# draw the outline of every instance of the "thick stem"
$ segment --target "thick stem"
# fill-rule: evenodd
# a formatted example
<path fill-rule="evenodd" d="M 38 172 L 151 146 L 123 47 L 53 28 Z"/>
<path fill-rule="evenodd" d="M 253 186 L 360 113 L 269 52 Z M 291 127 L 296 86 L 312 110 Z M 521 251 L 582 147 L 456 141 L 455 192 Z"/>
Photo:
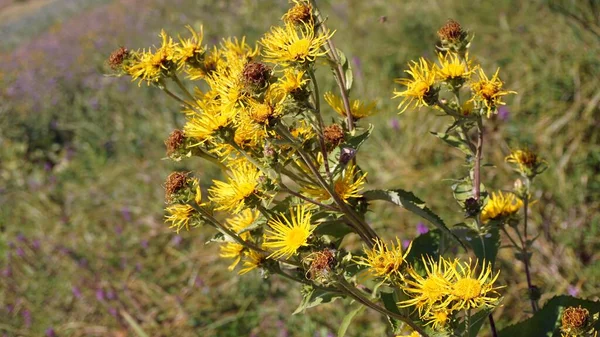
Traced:
<path fill-rule="evenodd" d="M 527 237 L 528 235 L 527 226 L 528 228 L 528 215 L 529 193 L 529 181 L 527 181 L 527 189 L 523 199 L 524 219 L 524 225 L 522 243 L 522 256 L 525 267 L 526 277 L 528 286 L 528 290 L 531 303 L 532 309 L 534 313 L 538 311 L 536 300 L 533 298 L 532 293 L 534 289 L 531 279 L 531 275 L 529 265 Z"/>
<path fill-rule="evenodd" d="M 338 212 L 340 210 L 336 208 L 329 205 L 326 205 L 315 200 L 307 197 L 295 191 L 294 191 L 283 185 L 281 187 L 282 191 L 283 191 L 315 205 L 329 210 Z"/>
<path fill-rule="evenodd" d="M 492 337 L 498 337 L 497 331 L 494 319 L 492 314 L 491 312 L 488 316 L 491 330 L 492 334 Z"/>
<path fill-rule="evenodd" d="M 333 68 L 337 84 L 338 84 L 342 98 L 343 103 L 346 114 L 347 122 L 349 131 L 352 131 L 354 128 L 354 122 L 349 101 L 348 92 L 346 88 L 346 81 L 342 65 L 337 54 L 337 50 L 331 38 L 330 37 L 327 41 L 329 49 L 329 58 L 337 65 Z M 321 14 L 319 10 L 315 0 L 311 0 L 311 3 L 315 10 L 315 14 L 319 22 L 321 30 L 326 33 L 327 29 Z"/>
<path fill-rule="evenodd" d="M 320 110 L 320 99 L 318 85 L 314 72 L 311 67 L 308 71 L 314 90 L 314 95 L 315 113 L 319 128 L 318 132 L 318 136 L 322 155 L 324 160 L 324 166 L 328 177 L 331 183 L 333 182 L 333 178 L 329 166 L 328 154 L 325 142 L 324 135 L 324 122 Z"/>
<path fill-rule="evenodd" d="M 480 201 L 480 183 L 481 179 L 480 174 L 481 162 L 483 142 L 483 125 L 481 117 L 478 117 L 477 124 L 477 139 L 476 148 L 474 169 L 473 186 L 473 192 L 475 200 Z"/>

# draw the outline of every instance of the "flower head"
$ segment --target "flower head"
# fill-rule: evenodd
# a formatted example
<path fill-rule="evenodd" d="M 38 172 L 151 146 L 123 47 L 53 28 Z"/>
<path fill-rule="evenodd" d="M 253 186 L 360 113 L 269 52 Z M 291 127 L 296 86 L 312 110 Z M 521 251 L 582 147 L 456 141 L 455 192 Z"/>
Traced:
<path fill-rule="evenodd" d="M 126 71 L 131 75 L 133 80 L 140 78 L 140 84 L 143 80 L 147 82 L 147 84 L 156 83 L 163 78 L 170 75 L 176 69 L 175 56 L 175 49 L 176 45 L 171 37 L 170 38 L 163 29 L 160 34 L 162 39 L 162 43 L 160 47 L 156 49 L 154 53 L 149 50 L 148 51 L 136 52 L 131 65 L 127 67 Z"/>
<path fill-rule="evenodd" d="M 534 152 L 525 148 L 524 150 L 516 150 L 512 151 L 510 155 L 505 158 L 506 162 L 517 164 L 518 171 L 525 176 L 530 177 L 530 178 L 542 172 L 546 169 L 546 162 L 541 158 Z"/>
<path fill-rule="evenodd" d="M 452 85 L 459 86 L 470 78 L 471 74 L 477 69 L 470 63 L 472 63 L 468 58 L 468 53 L 466 56 L 464 62 L 457 54 L 450 52 L 443 54 L 438 52 L 438 60 L 440 65 L 436 70 L 436 75 L 438 79 Z"/>
<path fill-rule="evenodd" d="M 182 228 L 186 228 L 188 231 L 191 222 L 197 211 L 191 206 L 187 204 L 174 204 L 166 208 L 167 215 L 165 217 L 165 221 L 171 223 L 170 228 L 176 228 L 177 234 Z"/>
<path fill-rule="evenodd" d="M 262 266 L 265 261 L 267 260 L 267 256 L 263 253 L 252 250 L 244 252 L 243 264 L 243 268 L 239 272 L 240 276 Z"/>
<path fill-rule="evenodd" d="M 481 68 L 478 70 L 479 81 L 471 83 L 471 89 L 473 93 L 472 101 L 481 103 L 487 110 L 488 118 L 491 114 L 496 112 L 498 106 L 506 104 L 502 101 L 502 97 L 509 94 L 517 94 L 513 91 L 502 90 L 503 83 L 499 78 L 498 73 L 499 75 L 499 67 L 490 80 Z"/>
<path fill-rule="evenodd" d="M 418 63 L 413 61 L 405 72 L 409 74 L 412 78 L 406 78 L 396 79 L 395 82 L 400 84 L 406 86 L 406 90 L 402 91 L 394 91 L 394 98 L 402 97 L 402 100 L 398 107 L 403 113 L 411 104 L 415 107 L 428 106 L 434 103 L 437 98 L 437 89 L 433 87 L 436 82 L 436 66 L 431 64 L 423 58 L 420 58 Z"/>
<path fill-rule="evenodd" d="M 280 64 L 284 66 L 303 66 L 315 61 L 317 57 L 325 55 L 326 51 L 320 49 L 334 33 L 315 34 L 314 27 L 311 23 L 304 23 L 301 29 L 294 25 L 289 23 L 282 27 L 272 27 L 270 32 L 265 35 L 261 40 L 261 44 L 264 48 L 263 54 L 266 61 Z"/>
<path fill-rule="evenodd" d="M 258 217 L 258 212 L 250 209 L 246 209 L 232 218 L 228 219 L 227 222 L 228 227 L 236 233 L 242 240 L 247 241 L 252 239 L 250 232 L 241 232 L 243 231 L 254 223 Z M 226 258 L 230 258 L 234 260 L 228 269 L 233 270 L 242 258 L 246 248 L 241 244 L 237 242 L 227 242 L 220 246 L 220 256 Z"/>
<path fill-rule="evenodd" d="M 350 103 L 351 114 L 354 120 L 358 120 L 367 117 L 371 116 L 377 112 L 376 106 L 376 102 L 373 101 L 368 103 L 361 102 L 360 100 L 352 100 Z M 346 110 L 342 98 L 335 95 L 331 92 L 327 92 L 323 95 L 326 101 L 341 117 L 346 118 Z"/>
<path fill-rule="evenodd" d="M 493 192 L 482 211 L 481 216 L 481 220 L 485 223 L 492 219 L 499 219 L 508 217 L 517 213 L 523 205 L 523 202 L 517 198 L 515 194 L 511 193 L 504 193 L 500 191 L 496 193 Z"/>
<path fill-rule="evenodd" d="M 432 311 L 427 314 L 422 318 L 426 321 L 426 325 L 431 325 L 432 328 L 439 331 L 445 329 L 448 323 L 451 318 L 451 311 L 444 309 L 439 309 L 441 310 Z"/>
<path fill-rule="evenodd" d="M 295 5 L 291 8 L 283 15 L 282 19 L 285 23 L 296 24 L 311 24 L 315 21 L 312 14 L 312 5 L 308 1 L 304 0 L 294 0 Z"/>
<path fill-rule="evenodd" d="M 269 228 L 265 230 L 265 241 L 263 244 L 264 248 L 274 249 L 275 251 L 269 255 L 269 258 L 288 258 L 297 254 L 298 250 L 302 247 L 308 245 L 308 239 L 315 228 L 311 223 L 311 213 L 305 205 L 301 205 L 291 209 L 290 210 L 289 218 L 282 214 L 278 217 L 269 220 L 268 224 Z"/>
<path fill-rule="evenodd" d="M 403 252 L 400 240 L 396 237 L 396 245 L 392 241 L 389 245 L 378 239 L 376 239 L 375 244 L 371 249 L 364 249 L 366 256 L 361 258 L 357 263 L 361 265 L 367 266 L 369 271 L 373 276 L 394 282 L 404 279 L 403 271 L 405 266 L 406 266 L 405 259 L 410 251 L 411 247 L 410 245 L 405 252 Z"/>
<path fill-rule="evenodd" d="M 452 268 L 451 264 L 441 256 L 437 262 L 430 257 L 426 258 L 422 257 L 425 273 L 424 277 L 413 268 L 408 268 L 408 276 L 402 290 L 411 298 L 399 303 L 401 307 L 415 306 L 421 317 L 427 317 L 430 312 L 445 309 L 444 303 L 450 294 L 453 279 Z"/>
<path fill-rule="evenodd" d="M 261 172 L 251 164 L 247 163 L 243 163 L 233 168 L 226 182 L 218 181 L 213 181 L 214 185 L 209 189 L 210 199 L 217 204 L 216 210 L 224 210 L 236 214 L 240 212 L 245 208 L 253 204 L 262 198 L 260 187 L 260 182 Z"/>
<path fill-rule="evenodd" d="M 361 196 L 360 192 L 364 185 L 367 173 L 362 173 L 356 172 L 356 166 L 351 164 L 344 170 L 341 176 L 334 181 L 334 190 L 337 196 L 339 196 L 344 202 L 348 203 L 351 198 L 360 198 Z M 329 200 L 331 197 L 329 191 L 319 186 L 308 186 L 303 188 L 303 192 L 314 197 L 320 201 Z"/>
<path fill-rule="evenodd" d="M 478 276 L 473 268 L 471 268 L 471 261 L 462 263 L 457 260 L 452 265 L 451 271 L 454 279 L 452 283 L 450 293 L 451 295 L 448 300 L 452 304 L 448 307 L 457 311 L 475 308 L 491 307 L 498 301 L 499 293 L 496 291 L 502 287 L 494 287 L 494 283 L 499 276 L 499 272 L 494 275 L 492 270 L 491 263 L 487 264 L 483 263 Z"/>
<path fill-rule="evenodd" d="M 196 68 L 202 66 L 204 62 L 204 56 L 206 49 L 202 44 L 203 40 L 203 28 L 201 27 L 199 32 L 196 32 L 190 25 L 185 27 L 192 33 L 192 37 L 187 39 L 183 39 L 179 36 L 180 44 L 175 47 L 175 59 L 177 60 L 178 68 L 182 68 L 186 64 Z"/>

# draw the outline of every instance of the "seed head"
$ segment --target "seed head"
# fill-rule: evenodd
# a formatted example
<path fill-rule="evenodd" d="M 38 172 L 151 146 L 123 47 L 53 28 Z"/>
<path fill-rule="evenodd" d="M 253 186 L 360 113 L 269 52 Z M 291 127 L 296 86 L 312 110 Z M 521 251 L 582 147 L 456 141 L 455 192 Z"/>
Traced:
<path fill-rule="evenodd" d="M 167 177 L 164 188 L 165 188 L 165 199 L 167 202 L 171 202 L 174 194 L 181 190 L 182 188 L 186 186 L 188 177 L 188 173 L 182 172 L 173 172 Z"/>
<path fill-rule="evenodd" d="M 167 155 L 170 156 L 179 150 L 183 145 L 185 140 L 185 136 L 183 131 L 178 129 L 175 129 L 165 141 L 164 143 L 165 143 L 167 150 Z"/>
<path fill-rule="evenodd" d="M 441 41 L 455 42 L 459 40 L 459 39 L 463 37 L 464 33 L 460 24 L 456 20 L 449 19 L 446 24 L 439 29 L 437 33 Z"/>
<path fill-rule="evenodd" d="M 312 6 L 310 3 L 303 1 L 297 1 L 295 5 L 286 12 L 282 18 L 284 22 L 289 23 L 295 24 L 312 23 L 313 21 L 312 10 Z"/>
<path fill-rule="evenodd" d="M 256 62 L 250 62 L 245 65 L 242 75 L 244 82 L 250 85 L 254 86 L 258 88 L 264 88 L 271 76 L 271 68 L 262 63 Z"/>
<path fill-rule="evenodd" d="M 341 126 L 337 124 L 333 124 L 326 127 L 323 131 L 324 138 L 328 149 L 331 150 L 338 146 L 344 139 L 344 134 L 343 130 Z"/>
<path fill-rule="evenodd" d="M 112 52 L 110 56 L 109 55 L 108 64 L 111 69 L 115 70 L 119 69 L 122 65 L 125 59 L 127 59 L 129 55 L 129 52 L 125 47 L 121 46 L 121 47 Z"/>
<path fill-rule="evenodd" d="M 568 328 L 581 328 L 585 326 L 589 318 L 589 312 L 587 309 L 580 307 L 569 307 L 564 310 L 561 320 L 563 329 Z"/>

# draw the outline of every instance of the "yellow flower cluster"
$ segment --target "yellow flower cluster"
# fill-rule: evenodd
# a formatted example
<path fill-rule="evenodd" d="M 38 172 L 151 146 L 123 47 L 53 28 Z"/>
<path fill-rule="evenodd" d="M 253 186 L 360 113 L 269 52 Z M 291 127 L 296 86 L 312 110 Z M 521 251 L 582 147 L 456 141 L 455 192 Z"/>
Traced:
<path fill-rule="evenodd" d="M 431 62 L 421 57 L 418 62 L 412 61 L 409 65 L 409 70 L 404 71 L 410 76 L 395 81 L 405 87 L 403 91 L 394 90 L 394 98 L 402 98 L 398 107 L 401 113 L 410 107 L 418 108 L 424 106 L 434 106 L 455 117 L 467 115 L 474 111 L 489 117 L 492 113 L 496 113 L 498 106 L 506 104 L 501 100 L 505 96 L 516 92 L 503 90 L 503 83 L 499 78 L 499 68 L 490 79 L 478 64 L 474 64 L 467 53 L 458 53 L 450 49 L 443 49 L 443 51 L 437 54 L 437 63 Z M 441 88 L 447 88 L 455 97 L 454 106 L 449 106 L 440 97 Z M 462 88 L 468 88 L 471 98 L 461 103 L 459 93 Z M 466 104 L 470 109 L 461 108 Z"/>
<path fill-rule="evenodd" d="M 496 291 L 502 287 L 495 287 L 494 284 L 500 273 L 493 274 L 491 264 L 482 263 L 478 274 L 471 266 L 471 262 L 461 262 L 457 259 L 450 261 L 441 257 L 436 261 L 431 258 L 423 257 L 424 273 L 419 273 L 415 268 L 409 268 L 405 285 L 401 288 L 410 298 L 398 304 L 402 307 L 415 307 L 420 317 L 437 330 L 443 330 L 450 321 L 454 314 L 462 310 L 476 309 L 496 306 L 499 295 Z"/>

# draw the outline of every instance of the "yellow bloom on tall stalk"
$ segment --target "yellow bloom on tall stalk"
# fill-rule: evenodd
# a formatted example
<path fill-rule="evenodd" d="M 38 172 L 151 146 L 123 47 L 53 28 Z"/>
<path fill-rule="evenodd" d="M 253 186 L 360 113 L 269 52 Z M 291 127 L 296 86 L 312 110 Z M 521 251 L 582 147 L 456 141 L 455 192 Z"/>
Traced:
<path fill-rule="evenodd" d="M 305 23 L 298 27 L 293 24 L 288 23 L 283 27 L 272 27 L 270 31 L 261 39 L 260 44 L 264 47 L 263 54 L 265 61 L 280 64 L 284 66 L 304 66 L 315 61 L 317 57 L 327 54 L 327 51 L 322 48 L 333 34 L 328 32 L 315 34 L 315 26 L 311 23 Z"/>
<path fill-rule="evenodd" d="M 203 65 L 204 59 L 205 49 L 202 44 L 203 40 L 203 27 L 201 27 L 199 32 L 197 32 L 189 25 L 185 27 L 192 33 L 192 37 L 187 39 L 183 39 L 179 36 L 180 44 L 175 47 L 175 58 L 177 61 L 178 69 L 182 68 L 186 64 L 187 64 L 193 67 L 198 67 Z"/>
<path fill-rule="evenodd" d="M 436 66 L 430 63 L 423 58 L 419 58 L 419 62 L 412 61 L 412 64 L 409 64 L 409 70 L 405 70 L 412 78 L 406 78 L 396 79 L 395 82 L 400 84 L 406 86 L 406 90 L 402 91 L 398 91 L 394 90 L 394 97 L 392 98 L 402 97 L 402 100 L 398 107 L 400 109 L 400 113 L 404 112 L 411 104 L 415 107 L 430 106 L 428 105 L 434 104 L 437 97 L 437 91 L 434 87 L 436 80 Z"/>
<path fill-rule="evenodd" d="M 222 210 L 231 212 L 235 214 L 239 213 L 245 208 L 257 202 L 263 197 L 259 184 L 260 184 L 261 172 L 250 163 L 242 163 L 232 169 L 226 182 L 213 180 L 214 185 L 209 190 L 210 195 L 209 199 L 217 204 L 216 210 Z"/>
<path fill-rule="evenodd" d="M 188 119 L 184 127 L 184 131 L 187 137 L 192 138 L 198 141 L 195 145 L 202 144 L 206 142 L 213 142 L 220 132 L 228 128 L 232 127 L 233 119 L 232 115 L 222 113 L 217 110 L 210 110 L 212 111 L 207 111 L 199 116 L 194 116 Z"/>
<path fill-rule="evenodd" d="M 450 310 L 454 310 L 458 311 L 476 308 L 490 307 L 497 303 L 500 294 L 496 290 L 503 287 L 494 287 L 494 283 L 499 276 L 499 272 L 494 275 L 492 270 L 491 263 L 486 264 L 482 263 L 481 271 L 477 277 L 475 270 L 471 268 L 471 261 L 461 263 L 456 259 L 450 270 L 454 279 L 450 292 L 451 296 L 447 299 L 451 304 Z"/>
<path fill-rule="evenodd" d="M 193 207 L 187 204 L 174 204 L 166 208 L 167 215 L 165 217 L 165 221 L 171 223 L 170 228 L 176 228 L 177 234 L 183 228 L 189 231 L 190 223 L 194 215 L 195 215 L 196 211 Z"/>
<path fill-rule="evenodd" d="M 396 245 L 392 242 L 388 245 L 379 239 L 375 239 L 375 244 L 371 249 L 363 248 L 366 256 L 361 258 L 356 262 L 360 265 L 367 266 L 369 271 L 373 276 L 387 280 L 396 281 L 405 279 L 402 272 L 406 264 L 404 262 L 406 257 L 410 251 L 412 245 L 408 247 L 406 251 L 403 253 L 401 241 L 396 237 Z"/>
<path fill-rule="evenodd" d="M 492 113 L 496 112 L 497 107 L 506 104 L 502 101 L 502 97 L 509 94 L 517 94 L 513 91 L 502 90 L 503 83 L 499 78 L 499 67 L 491 79 L 488 78 L 484 71 L 480 68 L 478 72 L 479 81 L 471 83 L 471 89 L 473 94 L 472 101 L 477 102 L 481 102 L 487 109 L 487 115 L 489 118 Z"/>
<path fill-rule="evenodd" d="M 497 193 L 493 192 L 482 211 L 481 216 L 481 221 L 485 223 L 492 219 L 498 219 L 508 217 L 517 213 L 523 205 L 523 202 L 517 198 L 515 194 L 511 193 L 504 193 L 500 191 Z"/>
<path fill-rule="evenodd" d="M 451 52 L 446 53 L 438 53 L 438 59 L 440 66 L 436 70 L 436 75 L 439 80 L 444 81 L 452 85 L 459 85 L 470 79 L 471 74 L 475 71 L 477 67 L 473 67 L 470 60 L 468 58 L 468 54 L 466 55 L 465 60 L 462 60 L 460 56 Z"/>
<path fill-rule="evenodd" d="M 450 263 L 441 256 L 437 262 L 430 257 L 426 258 L 422 257 L 423 264 L 425 269 L 425 276 L 420 275 L 413 267 L 407 269 L 408 276 L 402 289 L 411 298 L 398 304 L 403 307 L 415 306 L 421 317 L 427 316 L 430 312 L 444 309 L 443 303 L 448 298 L 451 289 L 453 276 Z"/>
<path fill-rule="evenodd" d="M 362 190 L 365 182 L 367 173 L 360 173 L 356 172 L 356 166 L 350 163 L 341 176 L 336 179 L 334 183 L 334 190 L 337 196 L 339 196 L 344 202 L 348 203 L 351 198 L 357 198 L 361 197 L 360 191 Z M 331 197 L 330 193 L 322 187 L 318 186 L 307 186 L 302 189 L 303 192 L 315 198 L 320 201 L 329 200 Z"/>
<path fill-rule="evenodd" d="M 202 62 L 198 67 L 189 67 L 185 69 L 189 79 L 194 80 L 203 79 L 209 76 L 215 71 L 219 68 L 222 67 L 224 62 L 221 50 L 214 46 L 211 52 L 205 51 Z"/>
<path fill-rule="evenodd" d="M 300 248 L 308 245 L 308 239 L 316 227 L 311 224 L 311 218 L 312 214 L 305 205 L 299 205 L 294 209 L 290 209 L 290 214 L 289 218 L 282 214 L 278 217 L 269 220 L 268 227 L 265 231 L 265 240 L 263 247 L 276 250 L 267 257 L 271 258 L 282 258 L 286 259 L 296 255 Z"/>
<path fill-rule="evenodd" d="M 239 214 L 228 220 L 227 223 L 228 227 L 236 233 L 242 240 L 247 241 L 251 239 L 250 232 L 239 233 L 242 231 L 252 225 L 258 217 L 259 213 L 250 209 L 246 209 Z M 240 261 L 242 259 L 245 248 L 242 244 L 235 242 L 227 242 L 220 246 L 220 255 L 221 257 L 234 259 L 233 263 L 227 268 L 232 271 Z"/>
<path fill-rule="evenodd" d="M 133 53 L 137 56 L 133 58 L 134 60 L 131 66 L 127 67 L 126 71 L 132 76 L 132 80 L 140 79 L 139 84 L 143 81 L 146 81 L 148 85 L 152 83 L 156 83 L 165 76 L 170 76 L 171 72 L 175 70 L 176 66 L 175 59 L 175 51 L 176 45 L 171 37 L 170 38 L 163 29 L 160 34 L 162 41 L 161 46 L 152 54 L 151 50 Z"/>
<path fill-rule="evenodd" d="M 354 120 L 358 120 L 367 117 L 371 116 L 377 112 L 376 107 L 376 102 L 372 101 L 368 103 L 361 102 L 360 100 L 352 100 L 350 103 L 351 114 Z M 346 118 L 346 111 L 343 102 L 342 98 L 336 95 L 331 92 L 327 92 L 323 95 L 326 101 L 341 117 Z"/>

